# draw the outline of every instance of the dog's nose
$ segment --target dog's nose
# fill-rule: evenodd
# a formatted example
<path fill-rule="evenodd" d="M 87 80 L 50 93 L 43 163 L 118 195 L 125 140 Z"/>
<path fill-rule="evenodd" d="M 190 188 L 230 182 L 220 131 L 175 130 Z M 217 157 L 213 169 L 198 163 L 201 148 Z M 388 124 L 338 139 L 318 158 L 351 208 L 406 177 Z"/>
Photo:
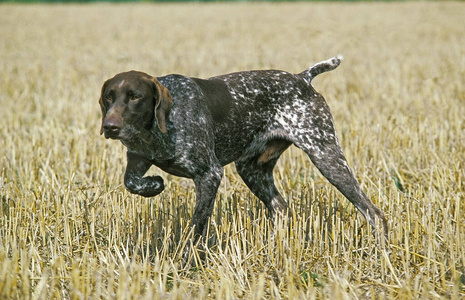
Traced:
<path fill-rule="evenodd" d="M 114 118 L 110 118 L 106 120 L 105 120 L 103 124 L 103 128 L 105 133 L 110 136 L 115 136 L 119 134 L 121 128 L 121 124 Z"/>

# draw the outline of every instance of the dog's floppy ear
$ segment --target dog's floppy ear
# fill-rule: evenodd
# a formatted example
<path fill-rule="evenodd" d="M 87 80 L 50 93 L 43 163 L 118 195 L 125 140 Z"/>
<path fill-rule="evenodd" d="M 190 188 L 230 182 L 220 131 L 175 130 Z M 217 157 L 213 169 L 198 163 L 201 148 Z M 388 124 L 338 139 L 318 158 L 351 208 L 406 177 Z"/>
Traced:
<path fill-rule="evenodd" d="M 155 100 L 155 117 L 157 124 L 162 133 L 167 133 L 166 120 L 168 116 L 172 106 L 172 98 L 170 94 L 168 89 L 159 82 L 156 78 L 152 77 L 151 80 L 154 84 Z"/>
<path fill-rule="evenodd" d="M 107 81 L 105 81 L 101 89 L 101 92 L 99 102 L 102 113 L 102 122 L 100 130 L 100 135 L 104 134 L 103 133 L 103 122 L 107 112 L 107 109 L 103 101 L 103 94 L 109 81 L 108 79 Z"/>

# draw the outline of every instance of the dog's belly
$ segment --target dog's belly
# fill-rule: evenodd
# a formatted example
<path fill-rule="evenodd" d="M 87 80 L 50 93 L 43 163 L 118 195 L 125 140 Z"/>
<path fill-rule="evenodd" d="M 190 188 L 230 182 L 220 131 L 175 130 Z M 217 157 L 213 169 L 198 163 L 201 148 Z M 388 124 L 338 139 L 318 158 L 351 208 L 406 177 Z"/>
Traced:
<path fill-rule="evenodd" d="M 278 135 L 274 134 L 274 130 L 270 130 L 270 126 L 268 122 L 264 122 L 264 120 L 255 119 L 253 120 L 244 120 L 236 122 L 228 122 L 217 127 L 215 131 L 215 154 L 217 158 L 223 166 L 246 156 L 258 156 L 264 152 L 270 142 L 278 138 Z"/>
<path fill-rule="evenodd" d="M 223 136 L 215 141 L 215 152 L 216 156 L 220 162 L 223 166 L 228 164 L 236 160 L 243 155 L 243 153 L 249 146 L 252 142 L 252 136 L 248 137 L 248 134 L 244 133 L 244 136 L 237 136 L 233 135 L 228 137 Z"/>

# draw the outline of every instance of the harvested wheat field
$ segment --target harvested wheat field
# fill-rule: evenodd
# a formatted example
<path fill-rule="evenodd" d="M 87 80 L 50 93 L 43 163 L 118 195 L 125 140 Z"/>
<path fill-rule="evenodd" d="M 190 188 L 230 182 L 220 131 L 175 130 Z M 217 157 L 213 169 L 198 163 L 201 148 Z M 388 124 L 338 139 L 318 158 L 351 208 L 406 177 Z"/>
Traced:
<path fill-rule="evenodd" d="M 457 299 L 465 296 L 465 12 L 464 2 L 359 3 L 297 3 L 123 4 L 24 5 L 0 4 L 0 299 L 413 299 Z M 123 144 L 99 136 L 101 116 L 98 100 L 103 81 L 119 72 L 135 69 L 157 76 L 173 73 L 204 77 L 248 69 L 279 69 L 298 73 L 312 64 L 339 54 L 346 58 L 337 69 L 319 76 L 312 84 L 330 104 L 344 152 L 366 194 L 385 212 L 390 229 L 388 244 L 379 243 L 364 218 L 317 170 L 300 149 L 292 148 L 282 156 L 274 172 L 278 187 L 296 214 L 289 225 L 280 221 L 274 226 L 266 216 L 265 207 L 249 192 L 232 165 L 227 166 L 210 223 L 205 261 L 198 260 L 200 250 L 191 250 L 192 267 L 182 267 L 181 254 L 190 236 L 189 225 L 195 202 L 192 181 L 171 176 L 154 167 L 148 173 L 164 176 L 165 192 L 150 199 L 128 193 L 122 184 L 127 155 Z"/>

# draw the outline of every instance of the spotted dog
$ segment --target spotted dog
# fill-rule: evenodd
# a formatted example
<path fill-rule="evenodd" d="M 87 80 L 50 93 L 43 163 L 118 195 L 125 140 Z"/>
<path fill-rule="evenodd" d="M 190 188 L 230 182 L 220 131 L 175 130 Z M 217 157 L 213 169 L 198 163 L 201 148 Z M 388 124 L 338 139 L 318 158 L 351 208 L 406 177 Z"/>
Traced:
<path fill-rule="evenodd" d="M 119 139 L 127 148 L 127 165 L 124 177 L 124 184 L 130 192 L 147 197 L 155 196 L 163 191 L 164 185 L 161 176 L 144 176 L 152 164 L 171 174 L 193 179 L 196 189 L 196 203 L 192 219 L 195 241 L 203 235 L 212 212 L 217 191 L 223 175 L 223 166 L 234 161 L 238 173 L 249 188 L 266 206 L 271 216 L 289 211 L 288 205 L 276 188 L 273 177 L 273 169 L 280 155 L 292 144 L 303 150 L 321 172 L 364 216 L 374 229 L 379 229 L 387 233 L 387 224 L 383 212 L 371 202 L 361 189 L 344 156 L 336 134 L 330 109 L 322 96 L 312 87 L 311 82 L 318 74 L 335 69 L 341 63 L 342 57 L 336 57 L 316 64 L 299 74 L 273 70 L 247 71 L 218 76 L 207 79 L 192 78 L 180 75 L 169 75 L 156 78 L 141 72 L 133 71 L 118 74 L 104 83 L 101 91 L 100 104 L 102 112 L 102 132 L 106 138 Z M 383 228 L 376 228 L 378 220 Z"/>

